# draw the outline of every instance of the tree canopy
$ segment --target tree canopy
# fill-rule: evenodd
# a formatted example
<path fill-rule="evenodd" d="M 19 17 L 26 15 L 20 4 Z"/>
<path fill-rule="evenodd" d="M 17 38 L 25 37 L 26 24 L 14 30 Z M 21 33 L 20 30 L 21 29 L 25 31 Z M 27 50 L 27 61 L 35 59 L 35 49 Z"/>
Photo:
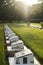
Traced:
<path fill-rule="evenodd" d="M 2 1 L 2 0 L 0 0 L 0 2 L 1 4 L 0 4 L 0 20 L 26 20 L 26 21 L 32 21 L 33 20 L 34 21 L 35 20 L 35 21 L 43 21 L 43 2 L 41 3 L 34 5 L 31 8 L 30 6 L 27 6 L 27 12 L 25 10 L 24 8 L 26 7 L 24 5 L 23 3 L 19 2 L 16 3 L 13 7 L 10 8 L 8 4 L 7 6 L 2 6 L 4 0 Z M 39 0 L 39 1 L 43 1 L 43 0 Z M 7 0 L 7 1 L 9 1 Z M 26 14 L 27 13 L 27 14 Z"/>

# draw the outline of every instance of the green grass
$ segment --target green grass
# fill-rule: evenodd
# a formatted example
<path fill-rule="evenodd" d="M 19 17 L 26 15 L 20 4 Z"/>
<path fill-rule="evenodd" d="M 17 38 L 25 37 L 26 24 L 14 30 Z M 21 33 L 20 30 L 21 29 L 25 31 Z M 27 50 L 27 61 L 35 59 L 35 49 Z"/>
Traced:
<path fill-rule="evenodd" d="M 36 55 L 38 59 L 38 61 L 39 59 L 42 64 L 43 64 L 42 60 L 43 62 L 43 30 L 38 29 L 34 28 L 32 28 L 24 26 L 15 26 L 12 24 L 8 25 L 10 26 L 12 30 L 18 34 L 21 39 L 26 43 L 24 44 L 28 46 L 29 49 L 30 47 L 32 51 L 33 50 Z"/>
<path fill-rule="evenodd" d="M 0 65 L 6 65 L 5 61 L 5 57 L 4 48 L 4 35 L 3 30 L 3 26 L 4 25 L 0 24 Z"/>

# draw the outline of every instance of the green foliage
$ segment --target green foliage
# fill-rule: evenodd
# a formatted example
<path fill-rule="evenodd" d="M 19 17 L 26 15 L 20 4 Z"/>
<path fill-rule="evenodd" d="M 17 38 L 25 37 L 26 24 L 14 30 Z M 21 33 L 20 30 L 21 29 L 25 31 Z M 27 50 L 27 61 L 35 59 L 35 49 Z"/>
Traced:
<path fill-rule="evenodd" d="M 39 1 L 43 1 L 43 0 L 39 0 Z"/>
<path fill-rule="evenodd" d="M 5 61 L 5 57 L 4 48 L 4 38 L 3 29 L 3 25 L 0 24 L 0 65 L 6 65 Z"/>
<path fill-rule="evenodd" d="M 27 12 L 25 11 L 25 7 L 23 3 L 20 2 L 17 2 L 17 3 L 16 2 L 14 8 L 11 7 L 11 8 L 10 8 L 7 6 L 7 7 L 2 7 L 0 6 L 0 19 L 5 21 L 5 20 L 14 21 L 14 20 L 19 20 L 20 21 L 20 20 L 28 20 L 31 21 L 31 20 L 36 20 L 37 21 L 37 20 L 43 20 L 43 2 L 41 3 L 33 5 L 31 8 L 30 6 L 27 6 Z M 41 0 L 38 1 L 41 1 Z M 23 5 L 21 6 L 21 5 Z M 43 1 L 43 0 L 42 1 Z M 16 7 L 15 7 L 16 6 Z M 25 11 L 25 12 L 24 11 Z M 26 14 L 27 13 L 27 14 Z M 3 21 L 2 22 L 3 22 Z"/>
<path fill-rule="evenodd" d="M 10 25 L 10 26 L 14 32 L 16 32 L 25 43 L 25 45 L 27 45 L 29 49 L 29 47 L 36 53 L 39 58 L 37 59 L 41 59 L 40 60 L 42 63 L 43 55 L 43 30 L 35 29 L 37 28 L 32 28 L 24 26 L 20 26 L 16 27 L 14 25 Z"/>

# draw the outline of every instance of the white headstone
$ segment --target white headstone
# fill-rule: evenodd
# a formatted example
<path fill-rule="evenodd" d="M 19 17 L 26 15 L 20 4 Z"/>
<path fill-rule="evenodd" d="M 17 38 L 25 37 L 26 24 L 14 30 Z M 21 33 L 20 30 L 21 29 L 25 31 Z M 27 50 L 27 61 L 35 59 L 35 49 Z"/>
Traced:
<path fill-rule="evenodd" d="M 25 50 L 15 53 L 15 60 L 16 64 L 34 64 L 34 59 L 33 54 L 29 49 L 25 49 Z"/>
<path fill-rule="evenodd" d="M 24 49 L 24 44 L 22 40 L 18 40 L 18 41 L 11 44 L 11 46 L 12 50 L 19 51 Z"/>
<path fill-rule="evenodd" d="M 9 39 L 11 43 L 14 42 L 18 41 L 19 39 L 19 37 L 18 36 L 14 36 L 10 38 Z"/>

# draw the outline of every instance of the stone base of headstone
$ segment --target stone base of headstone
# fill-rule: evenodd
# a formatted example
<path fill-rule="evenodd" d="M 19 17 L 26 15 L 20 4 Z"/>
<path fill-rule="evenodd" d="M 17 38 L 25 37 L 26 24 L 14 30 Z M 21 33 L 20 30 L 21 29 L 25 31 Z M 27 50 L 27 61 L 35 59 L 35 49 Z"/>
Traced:
<path fill-rule="evenodd" d="M 6 37 L 4 38 L 7 40 L 10 38 Z"/>
<path fill-rule="evenodd" d="M 9 46 L 11 45 L 11 44 L 9 40 L 6 40 L 6 44 L 4 45 Z"/>

